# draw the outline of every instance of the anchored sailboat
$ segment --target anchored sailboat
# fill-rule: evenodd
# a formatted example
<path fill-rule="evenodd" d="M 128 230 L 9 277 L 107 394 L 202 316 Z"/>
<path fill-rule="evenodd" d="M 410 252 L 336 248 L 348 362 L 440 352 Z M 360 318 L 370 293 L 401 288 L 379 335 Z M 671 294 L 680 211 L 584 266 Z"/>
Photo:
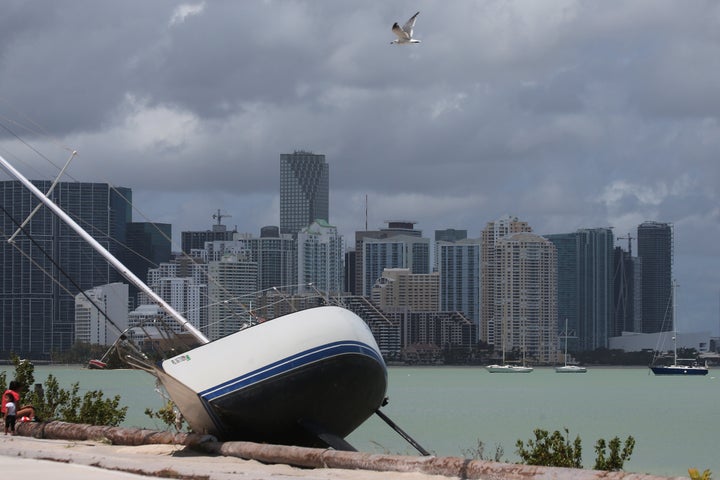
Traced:
<path fill-rule="evenodd" d="M 556 366 L 555 369 L 556 373 L 586 373 L 588 368 L 573 364 L 568 364 L 568 355 L 567 351 L 568 345 L 568 321 L 566 317 L 565 322 L 565 329 L 563 337 L 565 341 L 564 352 L 564 366 Z"/>
<path fill-rule="evenodd" d="M 505 361 L 505 329 L 503 328 L 501 333 L 502 341 L 501 339 L 502 357 L 502 364 L 494 364 L 486 366 L 486 370 L 491 373 L 529 373 L 533 371 L 533 368 L 525 365 L 525 356 L 524 333 L 523 329 L 522 361 L 521 365 L 510 364 Z"/>
<path fill-rule="evenodd" d="M 677 318 L 675 314 L 676 310 L 676 290 L 677 284 L 673 282 L 672 298 L 673 300 L 673 363 L 670 365 L 658 365 L 654 362 L 649 367 L 654 375 L 693 375 L 700 376 L 707 375 L 709 368 L 705 365 L 699 365 L 695 359 L 679 359 L 677 352 L 677 335 L 676 320 Z"/>

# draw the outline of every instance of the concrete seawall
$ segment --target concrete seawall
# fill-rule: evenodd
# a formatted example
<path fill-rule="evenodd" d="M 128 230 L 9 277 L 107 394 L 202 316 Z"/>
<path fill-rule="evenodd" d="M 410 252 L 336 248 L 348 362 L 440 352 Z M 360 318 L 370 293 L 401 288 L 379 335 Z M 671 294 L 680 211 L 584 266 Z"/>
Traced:
<path fill-rule="evenodd" d="M 265 465 L 282 465 L 296 467 L 292 475 L 284 474 L 287 478 L 316 478 L 312 472 L 319 473 L 326 468 L 353 472 L 344 478 L 373 478 L 371 473 L 394 472 L 412 475 L 415 479 L 432 478 L 489 479 L 498 480 L 563 479 L 592 480 L 598 479 L 621 480 L 659 480 L 678 479 L 684 477 L 664 477 L 642 474 L 532 466 L 465 459 L 457 457 L 423 457 L 347 452 L 323 449 L 262 444 L 247 442 L 218 442 L 214 437 L 194 434 L 161 432 L 153 430 L 94 426 L 61 422 L 19 423 L 17 430 L 19 436 L 36 439 L 78 442 L 94 442 L 96 454 L 102 450 L 111 456 L 110 446 L 136 446 L 163 445 L 176 447 L 165 452 L 191 451 L 203 454 L 194 457 L 196 466 L 202 466 L 204 461 L 212 458 L 215 464 L 223 458 L 259 462 Z M 113 467 L 113 461 L 104 465 L 96 456 L 90 464 L 116 470 L 131 471 L 151 476 L 167 477 L 167 464 L 144 460 L 139 455 L 134 458 L 136 465 Z M 82 461 L 77 454 L 75 461 L 66 454 L 55 456 L 44 451 L 40 456 L 33 456 L 32 452 L 22 452 L 18 450 L 15 455 L 64 462 Z M 174 478 L 197 478 L 197 469 L 191 469 L 193 473 L 174 472 Z M 228 478 L 219 474 L 214 477 L 201 469 L 203 479 Z M 11 454 L 6 439 L 1 454 Z M 260 474 L 252 478 L 270 478 L 277 474 Z M 180 463 L 174 458 L 173 469 Z M 14 448 L 19 449 L 23 446 L 17 444 Z M 233 468 L 239 468 L 237 464 L 233 464 Z"/>

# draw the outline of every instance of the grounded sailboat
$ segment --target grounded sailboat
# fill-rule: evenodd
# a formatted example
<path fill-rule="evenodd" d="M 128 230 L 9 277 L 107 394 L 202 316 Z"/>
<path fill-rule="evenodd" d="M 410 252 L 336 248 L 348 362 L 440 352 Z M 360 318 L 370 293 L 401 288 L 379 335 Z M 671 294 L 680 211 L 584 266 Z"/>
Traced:
<path fill-rule="evenodd" d="M 353 312 L 337 306 L 323 306 L 296 312 L 261 323 L 212 342 L 104 248 L 57 205 L 0 156 L 0 164 L 101 255 L 122 275 L 146 294 L 192 335 L 200 346 L 155 364 L 134 357 L 134 366 L 146 370 L 159 380 L 194 432 L 214 435 L 222 440 L 240 440 L 306 446 L 332 447 L 343 450 L 355 450 L 344 438 L 375 412 L 424 455 L 429 454 L 378 409 L 386 403 L 387 369 L 376 342 L 367 324 Z"/>
<path fill-rule="evenodd" d="M 673 342 L 673 363 L 670 365 L 656 365 L 654 361 L 649 367 L 654 375 L 680 375 L 685 376 L 689 375 L 696 376 L 700 376 L 707 375 L 708 371 L 707 365 L 701 365 L 694 359 L 679 359 L 677 353 L 677 340 L 676 317 L 675 313 L 676 309 L 676 304 L 675 293 L 677 285 L 673 281 L 673 334 L 672 338 Z"/>
<path fill-rule="evenodd" d="M 574 364 L 568 364 L 567 360 L 568 358 L 567 347 L 568 349 L 568 321 L 566 317 L 565 322 L 565 330 L 563 336 L 565 340 L 564 355 L 564 365 L 555 367 L 555 373 L 586 373 L 587 369 L 586 367 Z"/>

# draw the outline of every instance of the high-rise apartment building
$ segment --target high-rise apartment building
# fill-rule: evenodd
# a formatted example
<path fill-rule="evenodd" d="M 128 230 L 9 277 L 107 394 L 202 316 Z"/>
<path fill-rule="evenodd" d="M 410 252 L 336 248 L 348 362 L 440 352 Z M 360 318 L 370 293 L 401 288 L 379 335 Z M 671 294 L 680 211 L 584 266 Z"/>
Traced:
<path fill-rule="evenodd" d="M 496 246 L 498 241 L 507 236 L 516 233 L 533 231 L 525 221 L 519 221 L 517 217 L 505 216 L 493 222 L 488 223 L 481 236 L 481 276 L 480 339 L 491 345 L 496 345 L 496 334 L 499 330 L 499 324 L 496 315 L 496 309 L 495 304 L 498 300 L 497 283 L 496 279 L 500 273 L 501 265 L 498 260 Z"/>
<path fill-rule="evenodd" d="M 436 241 L 436 262 L 440 283 L 440 311 L 460 311 L 476 326 L 476 332 L 479 325 L 480 313 L 480 273 L 481 239 L 459 239 L 455 241 Z"/>
<path fill-rule="evenodd" d="M 295 151 L 293 154 L 280 154 L 280 233 L 295 235 L 302 229 L 306 227 L 316 220 L 322 220 L 329 221 L 329 168 L 324 155 L 303 151 Z"/>
<path fill-rule="evenodd" d="M 422 237 L 422 231 L 413 228 L 415 222 L 399 221 L 388 222 L 388 228 L 377 231 L 366 231 L 356 232 L 355 252 L 356 268 L 356 293 L 367 297 L 371 296 L 371 290 L 376 281 L 380 279 L 385 268 L 409 268 L 411 273 L 422 274 L 430 273 L 430 239 Z"/>
<path fill-rule="evenodd" d="M 67 279 L 69 275 L 82 291 L 121 280 L 121 276 L 82 239 L 47 209 L 39 209 L 25 229 L 27 233 L 18 235 L 12 244 L 2 240 L 0 248 L 0 355 L 5 357 L 12 352 L 22 357 L 37 359 L 49 358 L 51 352 L 69 349 L 75 338 L 75 296 L 80 290 Z M 131 219 L 131 209 L 127 200 L 132 198 L 131 190 L 100 183 L 60 182 L 51 195 L 51 199 L 83 226 L 102 245 L 120 259 L 124 259 L 121 247 L 126 241 L 126 225 Z M 0 217 L 0 228 L 5 241 L 30 213 L 39 201 L 18 181 L 2 181 L 0 185 L 0 203 L 5 211 Z M 49 191 L 51 181 L 33 181 L 41 191 Z"/>
<path fill-rule="evenodd" d="M 652 222 L 645 222 L 638 226 L 637 233 L 638 255 L 642 262 L 642 284 L 641 288 L 642 306 L 642 333 L 652 333 L 664 331 L 672 331 L 674 327 L 672 287 L 673 245 L 673 234 L 672 225 L 668 223 Z"/>
<path fill-rule="evenodd" d="M 343 264 L 344 244 L 344 238 L 338 232 L 336 227 L 328 224 L 325 220 L 317 220 L 297 234 L 298 260 L 297 268 L 299 293 L 309 293 L 318 291 L 328 295 L 337 295 L 343 293 L 343 280 L 344 268 Z"/>
<path fill-rule="evenodd" d="M 258 289 L 258 278 L 257 263 L 244 260 L 235 255 L 227 254 L 219 261 L 213 261 L 208 264 L 208 274 L 212 280 L 208 285 L 208 304 L 209 308 L 208 321 L 208 339 L 214 340 L 236 332 L 252 321 L 251 311 L 253 302 Z"/>
<path fill-rule="evenodd" d="M 414 274 L 405 268 L 386 268 L 372 289 L 372 300 L 383 312 L 390 313 L 410 311 L 419 312 L 439 312 L 439 277 L 438 273 L 420 274 Z"/>
<path fill-rule="evenodd" d="M 149 287 L 189 321 L 191 325 L 197 328 L 207 335 L 208 316 L 207 312 L 208 294 L 207 264 L 189 260 L 185 256 L 182 261 L 174 261 L 160 264 L 157 268 L 149 269 L 147 283 Z M 154 303 L 141 291 L 138 296 L 139 307 Z M 177 333 L 184 331 L 177 322 L 169 320 L 167 323 L 170 328 Z M 164 312 L 162 316 L 168 316 Z"/>
<path fill-rule="evenodd" d="M 442 230 L 435 230 L 434 237 L 434 250 L 433 271 L 438 271 L 438 242 L 455 242 L 461 240 L 467 239 L 467 230 L 460 230 L 449 228 Z"/>
<path fill-rule="evenodd" d="M 110 346 L 114 343 L 128 326 L 128 285 L 120 282 L 99 286 L 78 294 L 75 298 L 75 342 Z"/>
<path fill-rule="evenodd" d="M 258 264 L 259 290 L 264 290 L 274 287 L 278 288 L 298 285 L 297 262 L 297 243 L 291 234 L 280 234 L 278 226 L 266 226 L 261 228 L 260 238 L 244 238 L 244 242 L 248 246 L 250 253 L 249 260 Z M 285 289 L 288 293 L 295 292 L 294 288 Z"/>
<path fill-rule="evenodd" d="M 497 240 L 495 256 L 497 264 L 496 276 L 492 279 L 496 295 L 494 303 L 495 330 L 494 334 L 496 351 L 499 345 L 507 351 L 515 350 L 524 352 L 524 356 L 534 363 L 546 364 L 555 362 L 558 358 L 557 307 L 557 268 L 556 249 L 551 242 L 535 234 L 523 232 L 509 235 Z"/>

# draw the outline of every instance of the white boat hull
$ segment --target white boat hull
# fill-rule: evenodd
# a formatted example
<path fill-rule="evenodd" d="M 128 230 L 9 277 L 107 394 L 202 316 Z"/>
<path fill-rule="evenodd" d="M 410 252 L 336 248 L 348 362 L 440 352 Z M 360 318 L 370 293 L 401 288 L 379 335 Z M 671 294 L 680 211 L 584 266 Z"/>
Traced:
<path fill-rule="evenodd" d="M 529 373 L 533 371 L 533 368 L 531 367 L 516 365 L 510 365 L 506 364 L 504 365 L 490 365 L 486 367 L 486 370 L 491 373 Z"/>
<path fill-rule="evenodd" d="M 586 373 L 588 368 L 580 366 L 576 365 L 563 365 L 565 366 L 561 366 L 555 367 L 556 374 L 557 373 Z"/>
<path fill-rule="evenodd" d="M 375 340 L 365 322 L 352 312 L 339 307 L 325 306 L 289 314 L 233 334 L 164 361 L 158 376 L 194 432 L 212 434 L 223 440 L 242 440 L 310 446 L 327 446 L 320 438 L 327 435 L 343 438 L 360 425 L 381 406 L 386 395 L 387 370 Z"/>

